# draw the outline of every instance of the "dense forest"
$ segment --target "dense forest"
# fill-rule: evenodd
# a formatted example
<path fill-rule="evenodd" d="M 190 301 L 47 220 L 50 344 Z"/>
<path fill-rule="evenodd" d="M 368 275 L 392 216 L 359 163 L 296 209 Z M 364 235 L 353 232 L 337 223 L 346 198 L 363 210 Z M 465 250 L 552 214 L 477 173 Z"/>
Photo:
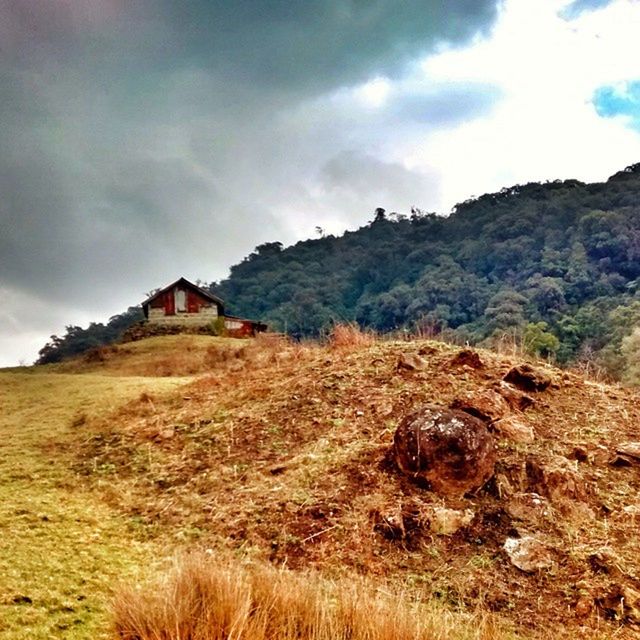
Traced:
<path fill-rule="evenodd" d="M 460 203 L 446 217 L 414 209 L 408 216 L 376 209 L 371 222 L 356 231 L 300 242 L 286 249 L 279 241 L 263 244 L 230 271 L 230 278 L 211 285 L 211 290 L 224 299 L 230 313 L 267 321 L 271 327 L 297 337 L 320 336 L 336 322 L 356 322 L 377 331 L 440 334 L 473 344 L 491 344 L 508 336 L 534 354 L 564 362 L 589 361 L 620 377 L 629 361 L 627 352 L 638 341 L 629 337 L 640 322 L 640 162 L 614 175 L 607 182 L 588 184 L 573 180 L 518 185 Z M 41 362 L 52 361 L 77 342 L 90 343 L 86 331 L 97 337 L 103 324 L 84 330 L 72 326 L 63 338 L 54 337 L 41 353 Z M 117 328 L 140 319 L 132 309 L 111 321 Z"/>

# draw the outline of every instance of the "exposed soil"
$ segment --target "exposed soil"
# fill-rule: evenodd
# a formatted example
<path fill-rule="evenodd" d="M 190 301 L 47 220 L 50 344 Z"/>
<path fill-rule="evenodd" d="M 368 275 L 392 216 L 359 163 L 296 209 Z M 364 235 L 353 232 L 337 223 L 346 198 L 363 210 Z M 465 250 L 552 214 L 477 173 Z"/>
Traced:
<path fill-rule="evenodd" d="M 114 504 L 147 525 L 149 535 L 188 534 L 205 548 L 232 548 L 293 567 L 316 567 L 330 575 L 358 571 L 440 599 L 457 608 L 483 606 L 511 621 L 522 634 L 543 638 L 639 637 L 640 611 L 633 609 L 632 595 L 640 590 L 640 462 L 627 455 L 625 464 L 615 464 L 619 444 L 640 441 L 638 394 L 630 390 L 592 382 L 572 373 L 535 363 L 551 382 L 542 392 L 530 387 L 524 413 L 508 398 L 511 414 L 534 433 L 533 443 L 517 442 L 489 424 L 498 444 L 495 474 L 479 491 L 460 497 L 442 497 L 424 482 L 398 471 L 391 455 L 394 433 L 402 418 L 426 404 L 448 407 L 458 398 L 499 386 L 502 379 L 520 360 L 482 351 L 478 357 L 451 346 L 433 342 L 379 342 L 369 346 L 335 349 L 264 340 L 244 349 L 240 355 L 212 366 L 211 372 L 178 392 L 157 399 L 144 395 L 102 421 L 91 420 L 80 427 L 87 436 L 76 453 L 76 468 Z M 523 571 L 514 565 L 504 547 L 506 539 L 532 536 L 548 550 L 550 562 L 544 570 Z M 459 513 L 462 526 L 445 535 L 434 524 L 437 514 Z M 401 355 L 419 355 L 424 364 L 414 370 L 397 366 Z"/>

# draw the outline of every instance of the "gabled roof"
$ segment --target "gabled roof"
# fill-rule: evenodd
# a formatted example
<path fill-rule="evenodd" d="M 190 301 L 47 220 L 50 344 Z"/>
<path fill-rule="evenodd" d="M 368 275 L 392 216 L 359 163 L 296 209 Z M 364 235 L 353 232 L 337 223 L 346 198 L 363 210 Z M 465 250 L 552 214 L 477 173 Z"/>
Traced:
<path fill-rule="evenodd" d="M 182 277 L 181 278 L 163 288 L 156 292 L 140 304 L 144 307 L 161 295 L 177 286 L 190 288 L 211 301 L 220 305 L 224 304 L 222 300 L 208 291 L 199 287 Z"/>

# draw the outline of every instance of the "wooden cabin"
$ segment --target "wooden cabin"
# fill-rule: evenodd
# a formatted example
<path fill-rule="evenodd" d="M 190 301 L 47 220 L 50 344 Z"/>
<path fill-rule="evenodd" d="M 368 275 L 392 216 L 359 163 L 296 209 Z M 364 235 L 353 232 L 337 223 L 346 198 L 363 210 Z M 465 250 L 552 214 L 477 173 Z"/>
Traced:
<path fill-rule="evenodd" d="M 145 317 L 150 324 L 192 327 L 216 327 L 219 331 L 223 326 L 225 335 L 236 337 L 249 337 L 266 330 L 268 326 L 263 323 L 225 314 L 224 304 L 222 300 L 208 291 L 197 286 L 184 278 L 180 279 L 154 293 L 141 304 Z"/>

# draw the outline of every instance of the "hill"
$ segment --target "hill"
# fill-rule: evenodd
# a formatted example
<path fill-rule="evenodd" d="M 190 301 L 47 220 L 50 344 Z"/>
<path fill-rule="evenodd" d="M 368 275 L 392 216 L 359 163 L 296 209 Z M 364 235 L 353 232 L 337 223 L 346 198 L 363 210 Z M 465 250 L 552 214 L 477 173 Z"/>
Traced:
<path fill-rule="evenodd" d="M 5 456 L 5 495 L 17 486 L 56 502 L 56 528 L 40 519 L 42 507 L 26 508 L 38 534 L 50 541 L 53 529 L 73 548 L 88 550 L 96 577 L 110 573 L 111 556 L 97 554 L 118 530 L 120 565 L 131 567 L 182 549 L 206 549 L 215 557 L 246 558 L 299 571 L 313 569 L 326 578 L 346 581 L 362 575 L 383 591 L 403 592 L 405 600 L 418 596 L 464 618 L 481 611 L 495 622 L 494 638 L 571 638 L 636 637 L 640 620 L 640 573 L 637 532 L 640 465 L 634 449 L 640 412 L 636 393 L 538 363 L 532 364 L 549 384 L 544 390 L 506 393 L 501 381 L 522 358 L 481 350 L 461 355 L 459 347 L 433 341 L 380 341 L 356 332 L 338 333 L 327 346 L 263 339 L 221 349 L 224 354 L 207 372 L 189 379 L 116 377 L 118 354 L 110 360 L 108 376 L 93 372 L 61 373 L 59 367 L 0 373 L 5 399 L 13 398 L 3 425 L 3 442 L 26 452 L 46 452 L 46 462 L 27 478 L 16 471 L 23 466 L 19 456 Z M 394 431 L 403 420 L 425 404 L 445 410 L 453 404 L 484 416 L 498 455 L 490 481 L 464 495 L 449 495 L 399 470 L 393 453 Z M 40 579 L 47 584 L 46 567 L 30 577 L 31 592 L 17 580 L 2 596 L 14 638 L 33 612 L 42 610 Z M 65 530 L 76 531 L 75 504 L 96 505 L 95 536 L 64 536 Z M 15 573 L 29 571 L 28 560 L 18 554 L 12 561 Z M 167 343 L 157 340 L 139 349 L 171 351 Z M 92 603 L 104 596 L 105 586 L 90 585 Z M 59 498 L 73 485 L 73 503 Z M 212 345 L 193 345 L 194 353 L 206 353 Z M 50 412 L 55 403 L 64 403 L 64 412 Z M 18 400 L 34 394 L 29 408 Z M 78 614 L 55 614 L 65 620 Z"/>
<path fill-rule="evenodd" d="M 295 336 L 320 335 L 335 321 L 353 321 L 382 332 L 397 330 L 455 333 L 461 341 L 491 344 L 506 334 L 524 342 L 531 354 L 556 357 L 560 361 L 595 360 L 610 373 L 620 376 L 626 363 L 620 348 L 623 337 L 639 322 L 638 278 L 640 274 L 640 164 L 629 167 L 603 183 L 587 184 L 574 180 L 518 185 L 460 203 L 446 217 L 415 211 L 408 217 L 378 209 L 372 223 L 353 232 L 302 242 L 285 249 L 277 242 L 261 245 L 241 263 L 231 268 L 230 278 L 212 286 L 238 313 L 260 318 Z"/>
<path fill-rule="evenodd" d="M 300 242 L 286 249 L 278 241 L 260 245 L 246 259 L 231 268 L 229 279 L 211 285 L 211 290 L 225 299 L 230 312 L 267 321 L 271 328 L 298 338 L 325 335 L 336 322 L 357 321 L 361 326 L 385 333 L 394 331 L 454 337 L 462 342 L 490 346 L 506 338 L 523 344 L 531 354 L 554 358 L 561 363 L 583 362 L 616 378 L 636 379 L 638 374 L 627 366 L 635 359 L 622 342 L 640 322 L 640 207 L 640 164 L 628 167 L 603 183 L 586 184 L 575 180 L 517 185 L 458 204 L 447 217 L 414 209 L 410 217 L 378 209 L 372 222 L 356 231 Z M 127 327 L 141 318 L 134 307 L 104 325 L 94 324 L 87 329 L 68 327 L 65 337 L 54 336 L 41 352 L 40 362 L 54 362 L 117 339 Z"/>

